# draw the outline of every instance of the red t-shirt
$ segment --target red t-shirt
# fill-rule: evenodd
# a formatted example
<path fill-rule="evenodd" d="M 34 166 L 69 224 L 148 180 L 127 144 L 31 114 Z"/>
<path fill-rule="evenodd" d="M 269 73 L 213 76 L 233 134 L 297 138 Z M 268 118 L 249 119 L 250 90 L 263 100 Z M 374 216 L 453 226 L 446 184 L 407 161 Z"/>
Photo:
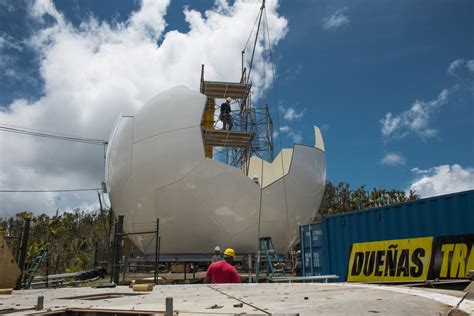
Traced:
<path fill-rule="evenodd" d="M 206 279 L 209 279 L 211 284 L 228 283 L 241 283 L 239 277 L 235 268 L 224 260 L 212 263 L 208 268 L 206 276 Z"/>

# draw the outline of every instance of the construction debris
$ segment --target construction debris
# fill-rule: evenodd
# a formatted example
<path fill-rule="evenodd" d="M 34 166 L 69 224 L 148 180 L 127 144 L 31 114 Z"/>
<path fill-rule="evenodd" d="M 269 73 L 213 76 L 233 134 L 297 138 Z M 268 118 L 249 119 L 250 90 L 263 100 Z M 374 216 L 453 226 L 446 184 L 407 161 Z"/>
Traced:
<path fill-rule="evenodd" d="M 153 291 L 153 284 L 149 283 L 147 284 L 134 284 L 132 287 L 134 292 L 135 291 L 146 292 Z"/>

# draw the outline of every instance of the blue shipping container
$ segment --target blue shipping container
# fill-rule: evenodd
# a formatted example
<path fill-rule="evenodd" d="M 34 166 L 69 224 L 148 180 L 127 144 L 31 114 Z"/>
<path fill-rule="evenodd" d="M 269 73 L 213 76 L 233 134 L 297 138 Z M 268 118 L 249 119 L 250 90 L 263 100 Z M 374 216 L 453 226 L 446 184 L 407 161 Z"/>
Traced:
<path fill-rule="evenodd" d="M 436 237 L 474 234 L 474 190 L 413 201 L 395 205 L 376 208 L 325 217 L 320 224 L 305 225 L 300 227 L 300 237 L 303 262 L 302 267 L 303 275 L 311 275 L 334 274 L 340 276 L 339 281 L 345 281 L 347 277 L 348 263 L 353 243 L 401 239 L 421 237 Z"/>

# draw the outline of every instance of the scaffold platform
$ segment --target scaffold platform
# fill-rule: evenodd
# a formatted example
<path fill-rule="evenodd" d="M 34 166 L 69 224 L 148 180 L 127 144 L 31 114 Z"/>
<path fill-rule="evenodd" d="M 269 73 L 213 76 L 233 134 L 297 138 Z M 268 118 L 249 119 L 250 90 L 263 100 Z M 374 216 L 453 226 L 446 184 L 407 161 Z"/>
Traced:
<path fill-rule="evenodd" d="M 251 88 L 251 84 L 245 83 L 232 83 L 228 82 L 206 81 L 202 81 L 201 86 L 201 93 L 205 94 L 208 98 L 215 98 L 224 99 L 228 97 L 235 99 L 246 100 L 250 92 Z"/>
<path fill-rule="evenodd" d="M 249 145 L 255 135 L 255 132 L 225 130 L 209 129 L 203 128 L 203 137 L 205 145 L 221 147 L 246 148 Z"/>

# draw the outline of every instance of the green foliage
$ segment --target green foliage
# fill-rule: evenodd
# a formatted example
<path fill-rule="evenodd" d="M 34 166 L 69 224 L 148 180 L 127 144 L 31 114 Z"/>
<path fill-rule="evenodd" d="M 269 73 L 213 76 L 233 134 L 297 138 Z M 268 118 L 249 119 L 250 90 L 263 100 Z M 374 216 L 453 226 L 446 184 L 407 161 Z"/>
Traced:
<path fill-rule="evenodd" d="M 336 214 L 349 212 L 369 208 L 401 203 L 418 199 L 420 197 L 414 193 L 416 192 L 411 190 L 408 194 L 404 191 L 395 189 L 390 190 L 374 188 L 370 191 L 366 190 L 364 185 L 355 189 L 351 189 L 348 183 L 341 182 L 334 186 L 329 180 L 326 183 L 325 191 L 318 214 L 314 220 L 314 222 L 320 222 L 322 217 Z"/>
<path fill-rule="evenodd" d="M 48 252 L 47 262 L 43 264 L 40 274 L 45 273 L 47 268 L 50 275 L 51 274 L 80 271 L 92 268 L 93 253 L 97 247 L 98 260 L 108 260 L 110 252 L 110 242 L 109 235 L 110 231 L 108 214 L 97 212 L 87 212 L 76 210 L 72 213 L 64 213 L 60 215 L 50 216 L 43 214 L 31 217 L 30 233 L 28 247 L 27 262 L 31 262 L 34 259 L 41 249 L 45 248 Z M 16 217 L 9 218 L 4 220 L 0 219 L 0 228 L 5 236 L 16 237 L 21 235 L 21 231 L 25 216 L 31 216 L 29 213 L 23 212 L 18 213 Z M 19 247 L 19 238 L 9 238 L 8 241 L 13 254 L 16 255 Z"/>

